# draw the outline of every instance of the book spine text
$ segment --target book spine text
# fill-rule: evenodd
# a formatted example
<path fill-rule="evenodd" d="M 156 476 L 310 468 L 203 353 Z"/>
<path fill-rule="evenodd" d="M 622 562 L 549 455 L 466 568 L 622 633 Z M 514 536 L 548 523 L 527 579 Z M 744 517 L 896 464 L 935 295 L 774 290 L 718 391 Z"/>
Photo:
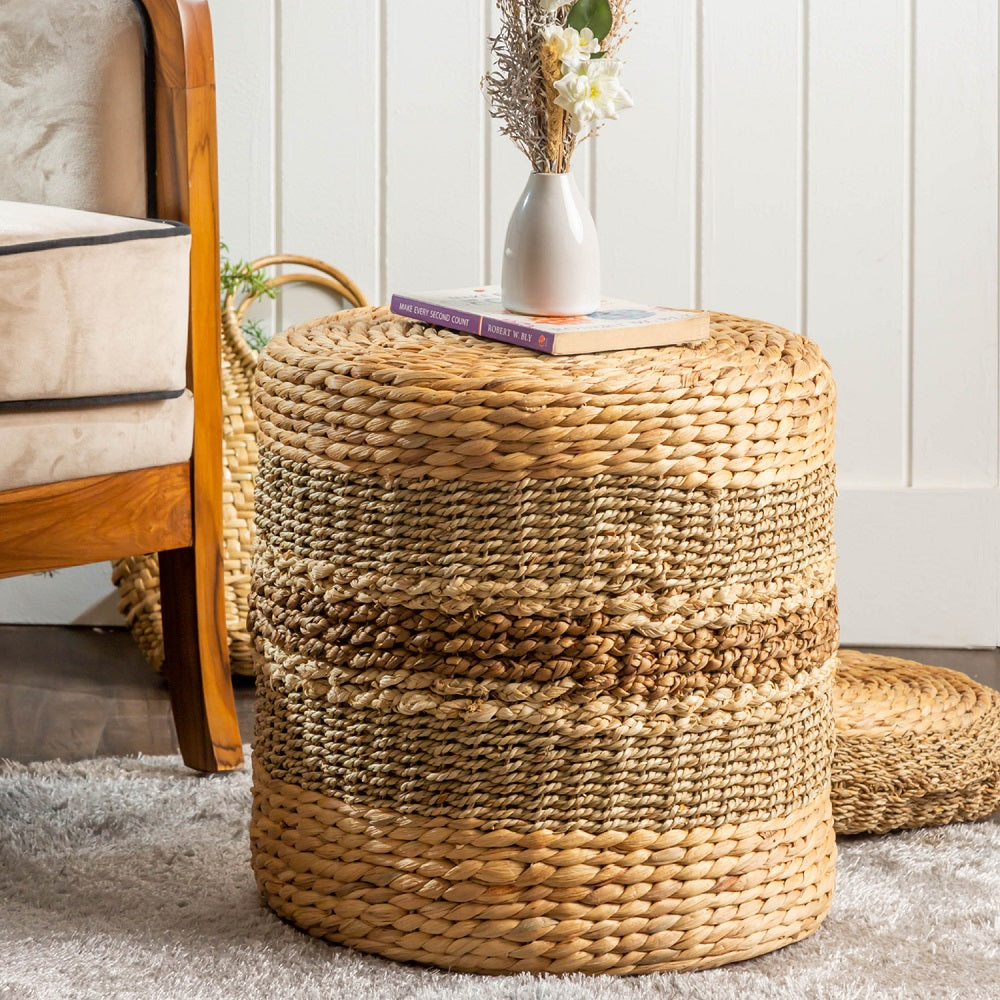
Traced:
<path fill-rule="evenodd" d="M 537 351 L 551 354 L 553 350 L 553 335 L 549 333 L 544 333 L 519 324 L 490 316 L 483 316 L 480 335 L 485 338 L 531 349 Z"/>
<path fill-rule="evenodd" d="M 389 308 L 394 314 L 407 317 L 428 325 L 442 327 L 464 333 L 478 334 L 482 319 L 474 314 L 427 302 L 393 294 Z"/>

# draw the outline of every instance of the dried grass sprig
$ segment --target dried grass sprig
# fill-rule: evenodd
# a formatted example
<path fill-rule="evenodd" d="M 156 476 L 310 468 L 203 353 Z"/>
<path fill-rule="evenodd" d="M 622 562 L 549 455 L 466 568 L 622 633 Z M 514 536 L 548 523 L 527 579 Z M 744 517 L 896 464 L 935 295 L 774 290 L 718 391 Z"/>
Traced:
<path fill-rule="evenodd" d="M 573 126 L 573 116 L 557 104 L 556 82 L 562 77 L 563 69 L 553 47 L 545 43 L 543 35 L 547 26 L 565 26 L 573 5 L 552 11 L 545 10 L 538 0 L 496 0 L 500 16 L 500 30 L 490 41 L 493 66 L 481 83 L 492 116 L 498 122 L 501 134 L 508 136 L 530 161 L 533 170 L 540 172 L 566 172 L 578 142 L 597 132 L 593 127 L 582 131 Z M 609 0 L 613 25 L 601 44 L 603 55 L 609 57 L 616 53 L 631 30 L 630 17 L 631 0 Z"/>
<path fill-rule="evenodd" d="M 546 25 L 556 22 L 554 16 L 542 10 L 535 0 L 496 0 L 501 22 L 499 33 L 490 39 L 494 68 L 483 80 L 483 89 L 489 104 L 491 116 L 498 121 L 501 133 L 509 137 L 531 162 L 533 170 L 545 172 L 551 169 L 548 153 L 548 131 L 545 111 L 544 88 L 539 86 L 543 78 L 538 41 Z"/>
<path fill-rule="evenodd" d="M 613 18 L 613 26 L 604 43 L 604 49 L 608 56 L 615 56 L 622 45 L 631 35 L 634 25 L 631 8 L 633 0 L 610 0 Z"/>

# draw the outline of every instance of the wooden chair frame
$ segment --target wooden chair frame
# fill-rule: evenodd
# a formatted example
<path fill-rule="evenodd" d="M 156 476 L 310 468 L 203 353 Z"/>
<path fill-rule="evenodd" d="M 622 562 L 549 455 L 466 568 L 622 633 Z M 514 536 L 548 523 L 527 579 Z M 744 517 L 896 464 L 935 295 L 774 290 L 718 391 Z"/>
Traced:
<path fill-rule="evenodd" d="M 210 772 L 240 767 L 243 758 L 229 666 L 224 610 L 222 547 L 222 446 L 217 149 L 214 72 L 210 17 L 206 0 L 142 0 L 149 19 L 155 79 L 155 186 L 158 216 L 187 222 L 192 231 L 188 373 L 195 409 L 193 454 L 190 462 L 0 492 L 0 578 L 153 551 L 159 553 L 165 649 L 164 669 L 183 759 L 192 768 Z"/>

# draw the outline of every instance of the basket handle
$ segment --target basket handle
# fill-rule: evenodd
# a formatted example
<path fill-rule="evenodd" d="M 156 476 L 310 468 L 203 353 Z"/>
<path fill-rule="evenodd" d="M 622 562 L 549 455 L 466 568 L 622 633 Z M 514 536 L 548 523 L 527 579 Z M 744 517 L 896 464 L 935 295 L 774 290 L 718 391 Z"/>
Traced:
<path fill-rule="evenodd" d="M 340 270 L 317 258 L 291 254 L 273 254 L 251 261 L 249 267 L 254 270 L 280 264 L 296 264 L 308 267 L 321 273 L 315 274 L 300 272 L 280 275 L 267 279 L 268 287 L 275 288 L 292 283 L 308 283 L 327 288 L 356 307 L 363 307 L 369 304 L 367 300 L 356 284 Z M 247 295 L 236 306 L 234 294 L 230 292 L 224 301 L 224 310 L 232 310 L 238 322 L 242 321 L 250 307 L 261 293 Z"/>

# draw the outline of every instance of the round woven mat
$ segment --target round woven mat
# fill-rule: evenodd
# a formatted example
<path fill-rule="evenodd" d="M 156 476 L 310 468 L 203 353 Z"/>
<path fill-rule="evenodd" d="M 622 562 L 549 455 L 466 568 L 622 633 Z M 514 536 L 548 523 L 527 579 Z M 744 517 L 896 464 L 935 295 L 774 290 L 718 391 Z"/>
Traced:
<path fill-rule="evenodd" d="M 832 771 L 832 796 L 837 833 L 877 833 L 982 818 L 1000 808 L 1000 694 L 958 672 L 892 657 L 841 650 L 834 691 L 837 742 Z"/>
<path fill-rule="evenodd" d="M 719 965 L 770 951 L 811 934 L 831 906 L 835 851 L 828 782 L 833 738 L 831 691 L 837 636 L 833 540 L 833 382 L 815 344 L 766 323 L 715 315 L 710 340 L 695 346 L 560 358 L 419 326 L 380 310 L 356 310 L 288 330 L 269 344 L 255 373 L 254 404 L 261 435 L 250 623 L 259 663 L 251 855 L 259 887 L 274 910 L 313 934 L 384 956 L 476 972 L 640 972 Z"/>

